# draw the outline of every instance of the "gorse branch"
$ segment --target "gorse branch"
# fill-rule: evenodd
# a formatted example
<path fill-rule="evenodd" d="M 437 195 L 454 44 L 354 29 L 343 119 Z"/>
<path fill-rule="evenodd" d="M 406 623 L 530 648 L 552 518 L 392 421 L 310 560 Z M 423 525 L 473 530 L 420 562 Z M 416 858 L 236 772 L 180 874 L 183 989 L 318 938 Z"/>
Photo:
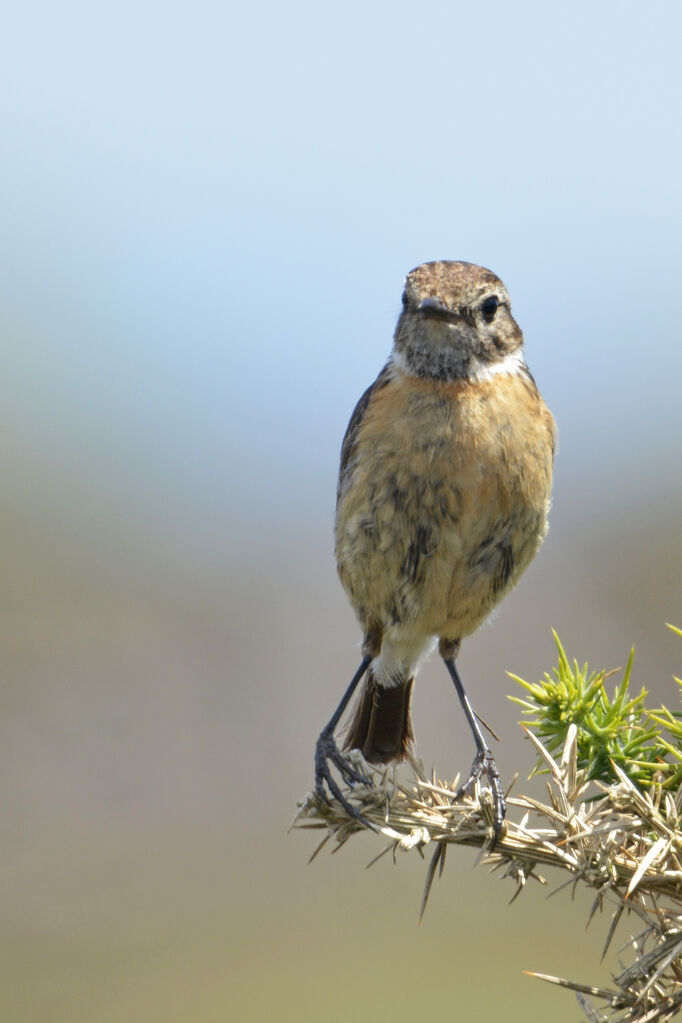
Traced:
<path fill-rule="evenodd" d="M 453 801 L 457 786 L 426 775 L 421 762 L 411 759 L 412 776 L 406 781 L 367 766 L 358 753 L 351 754 L 371 783 L 347 789 L 343 793 L 365 823 L 350 815 L 340 803 L 309 794 L 301 805 L 293 826 L 325 832 L 311 859 L 331 840 L 338 848 L 359 831 L 370 831 L 386 840 L 372 862 L 387 853 L 433 848 L 422 905 L 423 913 L 436 873 L 442 873 L 448 845 L 475 845 L 487 852 L 487 862 L 515 882 L 515 899 L 530 878 L 542 879 L 539 869 L 553 866 L 596 891 L 592 914 L 610 905 L 612 912 L 602 955 L 606 954 L 622 915 L 637 915 L 642 921 L 637 934 L 628 941 L 632 963 L 613 977 L 613 988 L 598 988 L 536 973 L 547 981 L 573 989 L 588 1019 L 626 1023 L 649 1023 L 672 1018 L 682 1007 L 682 716 L 663 707 L 651 711 L 645 706 L 646 691 L 631 695 L 632 653 L 620 680 L 609 695 L 605 684 L 613 672 L 593 672 L 568 659 L 557 636 L 558 664 L 540 683 L 530 684 L 513 676 L 524 689 L 523 698 L 513 697 L 527 716 L 525 730 L 539 757 L 535 770 L 549 774 L 547 802 L 521 795 L 509 796 L 506 822 L 492 851 L 493 800 L 488 789 L 477 784 L 470 794 Z M 592 1005 L 592 998 L 602 1002 L 600 1012 Z"/>
<path fill-rule="evenodd" d="M 608 784 L 614 780 L 615 764 L 639 787 L 645 789 L 661 784 L 666 790 L 677 791 L 682 781 L 682 714 L 662 708 L 650 709 L 644 704 L 648 692 L 643 688 L 635 696 L 629 691 L 634 657 L 632 648 L 620 683 L 615 685 L 611 696 L 607 691 L 606 680 L 618 672 L 590 672 L 586 663 L 582 668 L 575 659 L 571 664 L 558 637 L 554 632 L 558 653 L 558 665 L 540 682 L 533 685 L 514 675 L 509 675 L 525 689 L 524 698 L 510 696 L 528 716 L 526 723 L 552 752 L 563 746 L 569 726 L 576 725 L 578 768 L 586 773 L 587 779 Z M 681 630 L 668 626 L 681 636 Z"/>

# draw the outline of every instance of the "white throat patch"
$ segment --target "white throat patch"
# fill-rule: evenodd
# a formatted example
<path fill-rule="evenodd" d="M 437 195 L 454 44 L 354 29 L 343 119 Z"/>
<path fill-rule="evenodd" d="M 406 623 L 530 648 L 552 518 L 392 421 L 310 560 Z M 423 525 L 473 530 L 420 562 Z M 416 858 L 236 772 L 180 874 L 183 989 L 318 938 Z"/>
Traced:
<path fill-rule="evenodd" d="M 485 362 L 474 357 L 470 358 L 466 375 L 458 378 L 474 382 L 488 381 L 500 374 L 513 375 L 527 372 L 522 350 L 519 348 L 496 362 Z M 408 375 L 414 375 L 415 371 L 410 366 L 404 354 L 394 349 L 390 358 L 390 365 Z"/>
<path fill-rule="evenodd" d="M 471 358 L 467 378 L 471 381 L 487 381 L 500 374 L 512 375 L 522 373 L 525 369 L 525 365 L 522 350 L 518 349 L 499 361 L 491 363 L 483 362 L 475 358 Z"/>

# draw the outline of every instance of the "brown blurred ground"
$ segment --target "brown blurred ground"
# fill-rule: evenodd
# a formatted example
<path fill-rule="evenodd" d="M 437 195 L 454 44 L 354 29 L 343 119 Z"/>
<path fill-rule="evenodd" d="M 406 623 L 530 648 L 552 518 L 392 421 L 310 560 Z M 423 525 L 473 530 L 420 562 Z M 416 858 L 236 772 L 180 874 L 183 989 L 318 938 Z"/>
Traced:
<path fill-rule="evenodd" d="M 578 1018 L 572 996 L 524 978 L 522 969 L 556 972 L 598 984 L 609 979 L 596 965 L 607 921 L 596 919 L 585 937 L 588 900 L 563 893 L 550 902 L 536 885 L 510 908 L 511 885 L 491 877 L 465 853 L 451 854 L 422 926 L 416 922 L 425 866 L 415 855 L 363 869 L 378 847 L 369 837 L 358 837 L 336 857 L 324 854 L 307 867 L 316 836 L 286 831 L 297 801 L 310 787 L 314 736 L 333 708 L 357 658 L 358 633 L 335 575 L 327 536 L 282 535 L 276 551 L 241 552 L 206 571 L 109 522 L 105 551 L 91 524 L 38 511 L 17 501 L 5 507 L 2 603 L 2 884 L 0 1018 L 21 1023 L 175 1020 L 410 1020 L 427 1013 L 482 1020 L 504 1018 Z M 497 757 L 505 778 L 533 763 L 515 722 L 519 714 L 503 695 L 514 690 L 505 668 L 534 679 L 554 662 L 550 625 L 558 626 L 569 654 L 609 668 L 625 661 L 631 641 L 637 641 L 636 681 L 654 689 L 652 700 L 675 701 L 682 650 L 662 622 L 679 619 L 680 553 L 675 505 L 633 508 L 617 517 L 597 510 L 583 523 L 571 515 L 564 493 L 543 553 L 496 618 L 465 645 L 461 665 L 478 709 L 503 735 Z M 419 751 L 443 775 L 469 765 L 471 743 L 442 669 L 431 662 L 415 690 L 415 720 Z"/>

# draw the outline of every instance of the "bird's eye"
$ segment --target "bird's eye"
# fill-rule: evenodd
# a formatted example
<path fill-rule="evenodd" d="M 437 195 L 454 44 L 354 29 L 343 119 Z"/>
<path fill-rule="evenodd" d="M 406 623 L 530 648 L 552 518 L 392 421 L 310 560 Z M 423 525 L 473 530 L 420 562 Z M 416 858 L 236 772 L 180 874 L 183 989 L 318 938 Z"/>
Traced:
<path fill-rule="evenodd" d="M 408 299 L 407 292 L 408 291 L 404 290 L 402 296 L 402 304 L 404 308 L 406 308 L 408 304 Z"/>
<path fill-rule="evenodd" d="M 497 296 L 491 296 L 484 301 L 481 305 L 481 313 L 486 323 L 492 323 L 495 318 L 499 305 L 499 300 Z"/>

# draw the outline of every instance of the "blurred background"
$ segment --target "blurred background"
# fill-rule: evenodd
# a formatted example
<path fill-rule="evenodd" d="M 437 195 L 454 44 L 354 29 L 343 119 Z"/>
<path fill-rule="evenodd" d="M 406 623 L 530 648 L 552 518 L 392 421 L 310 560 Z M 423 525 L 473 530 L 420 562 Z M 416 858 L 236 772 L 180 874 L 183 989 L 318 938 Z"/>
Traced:
<path fill-rule="evenodd" d="M 508 1019 L 578 1019 L 574 997 L 521 975 L 526 968 L 605 985 L 618 958 L 597 966 L 608 918 L 584 932 L 588 901 L 532 887 L 509 908 L 513 887 L 474 865 L 473 854 L 452 853 L 422 925 L 416 921 L 426 865 L 415 855 L 363 868 L 379 849 L 368 835 L 307 867 L 316 835 L 286 830 L 312 779 L 312 746 L 358 662 L 359 632 L 335 575 L 331 536 L 338 451 L 349 413 L 388 355 L 405 273 L 424 259 L 466 259 L 492 267 L 509 286 L 531 368 L 561 428 L 552 525 L 542 554 L 491 623 L 464 645 L 461 670 L 477 709 L 502 735 L 496 754 L 505 779 L 521 771 L 520 789 L 534 760 L 518 729 L 507 669 L 534 681 L 555 662 L 551 626 L 558 628 L 569 655 L 606 669 L 622 665 L 636 642 L 635 683 L 675 706 L 682 647 L 663 622 L 682 623 L 680 534 L 682 429 L 679 294 L 682 221 L 679 40 L 682 16 L 676 3 L 444 3 L 257 4 L 28 1 L 5 10 L 0 41 L 1 191 L 0 271 L 1 641 L 0 709 L 0 1017 L 11 1021 L 285 1020 L 411 1020 L 425 1012 L 487 1020 Z M 445 777 L 470 765 L 471 740 L 442 667 L 431 662 L 416 689 L 414 711 L 419 753 Z"/>

